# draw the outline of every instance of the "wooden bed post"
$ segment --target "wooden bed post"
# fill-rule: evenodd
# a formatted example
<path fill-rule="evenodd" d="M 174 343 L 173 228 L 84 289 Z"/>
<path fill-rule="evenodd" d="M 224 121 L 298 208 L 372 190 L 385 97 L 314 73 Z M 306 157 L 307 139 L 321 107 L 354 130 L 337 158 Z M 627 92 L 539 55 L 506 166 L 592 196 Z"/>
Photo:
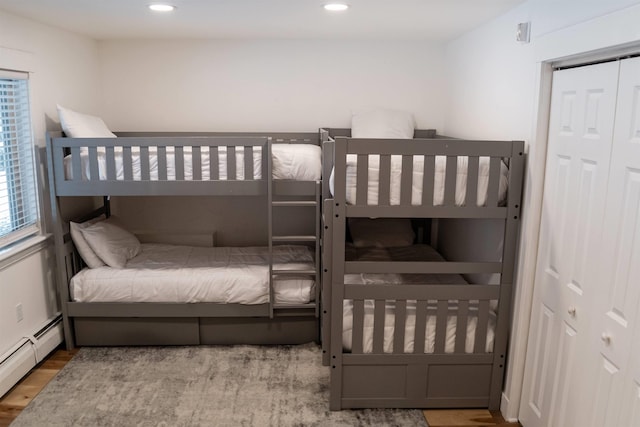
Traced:
<path fill-rule="evenodd" d="M 334 200 L 330 192 L 329 180 L 333 169 L 334 163 L 335 142 L 331 138 L 327 129 L 321 128 L 319 134 L 322 151 L 322 197 L 323 203 L 321 216 L 322 218 L 321 230 L 322 240 L 322 272 L 321 276 L 322 290 L 321 296 L 322 314 L 321 329 L 322 351 L 323 352 L 322 359 L 324 366 L 329 366 L 331 358 L 331 310 L 332 302 L 331 293 L 333 268 L 332 270 L 333 238 L 333 206 Z"/>
<path fill-rule="evenodd" d="M 273 141 L 269 137 L 262 151 L 262 179 L 266 182 L 267 205 L 268 261 L 269 309 L 269 318 L 274 319 L 274 301 L 275 297 L 274 288 L 273 249 L 273 183 L 271 146 Z"/>
<path fill-rule="evenodd" d="M 511 317 L 512 295 L 515 275 L 514 274 L 520 219 L 521 198 L 525 161 L 523 141 L 513 141 L 512 152 L 510 159 L 507 210 L 507 217 L 505 221 L 502 266 L 500 285 L 500 296 L 496 327 L 494 349 L 494 357 L 491 382 L 489 405 L 489 410 L 498 410 L 500 406 L 505 368 L 507 345 Z"/>
<path fill-rule="evenodd" d="M 331 305 L 333 309 L 331 313 L 331 352 L 330 367 L 331 371 L 330 392 L 330 410 L 337 410 L 341 409 L 342 391 L 342 356 L 343 310 L 345 265 L 346 201 L 346 175 L 341 173 L 335 173 L 332 223 L 333 224 L 332 237 L 333 248 L 331 267 Z M 335 165 L 337 171 L 346 171 L 346 164 L 347 140 L 343 138 L 337 138 L 335 146 Z"/>
<path fill-rule="evenodd" d="M 333 270 L 332 265 L 333 231 L 333 199 L 326 199 L 323 204 L 322 245 L 323 245 L 322 254 L 322 294 L 322 320 L 321 325 L 322 331 L 321 340 L 322 338 L 323 366 L 329 366 L 331 358 L 331 330 L 332 274 Z"/>
<path fill-rule="evenodd" d="M 58 196 L 56 194 L 54 174 L 52 134 L 48 132 L 46 136 L 47 154 L 47 163 L 50 194 L 52 228 L 54 235 L 54 241 L 56 257 L 56 284 L 59 302 L 63 317 L 63 325 L 66 349 L 70 350 L 75 347 L 74 336 L 70 320 L 68 314 L 67 302 L 69 301 L 69 289 L 68 285 L 69 275 L 67 269 L 66 254 L 64 248 L 65 244 L 64 239 L 64 233 Z"/>

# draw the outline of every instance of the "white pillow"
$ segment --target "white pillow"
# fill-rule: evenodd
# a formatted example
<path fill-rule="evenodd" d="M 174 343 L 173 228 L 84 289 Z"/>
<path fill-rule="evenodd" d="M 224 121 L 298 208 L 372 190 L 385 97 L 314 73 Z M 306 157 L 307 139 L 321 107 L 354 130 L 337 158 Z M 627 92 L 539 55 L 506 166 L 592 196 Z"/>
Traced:
<path fill-rule="evenodd" d="M 415 122 L 412 114 L 404 111 L 388 109 L 372 109 L 355 112 L 352 117 L 351 132 L 353 138 L 380 138 L 403 139 L 413 139 L 415 127 Z"/>
<path fill-rule="evenodd" d="M 384 248 L 408 246 L 412 245 L 415 237 L 411 224 L 411 220 L 407 218 L 382 218 L 378 219 L 360 218 L 349 218 L 348 223 L 351 236 L 355 247 L 380 247 Z"/>
<path fill-rule="evenodd" d="M 99 256 L 104 263 L 111 267 L 118 268 L 124 268 L 128 260 L 140 253 L 141 247 L 140 243 L 136 236 L 118 225 L 118 221 L 111 216 L 109 219 L 89 225 L 81 230 L 83 236 L 96 255 Z"/>
<path fill-rule="evenodd" d="M 112 138 L 117 137 L 107 127 L 103 120 L 98 117 L 80 113 L 74 111 L 57 105 L 58 114 L 62 128 L 66 136 L 76 138 Z"/>
<path fill-rule="evenodd" d="M 322 165 L 321 161 L 322 151 L 321 147 L 313 144 L 276 144 L 272 144 L 273 179 L 303 180 L 310 181 L 321 179 Z"/>
<path fill-rule="evenodd" d="M 70 222 L 70 232 L 72 240 L 79 254 L 89 268 L 97 268 L 105 265 L 105 264 L 89 245 L 82 234 L 82 229 L 105 219 L 104 215 L 83 223 Z"/>

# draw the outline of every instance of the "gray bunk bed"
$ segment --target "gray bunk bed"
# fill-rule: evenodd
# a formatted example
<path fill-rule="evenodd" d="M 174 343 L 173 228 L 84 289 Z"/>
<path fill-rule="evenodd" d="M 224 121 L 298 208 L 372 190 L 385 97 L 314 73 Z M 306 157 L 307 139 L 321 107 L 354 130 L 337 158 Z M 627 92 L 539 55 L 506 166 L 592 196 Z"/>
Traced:
<path fill-rule="evenodd" d="M 117 133 L 117 138 L 67 138 L 61 131 L 47 134 L 48 171 L 57 264 L 57 287 L 62 308 L 66 346 L 143 345 L 252 344 L 292 344 L 319 341 L 319 287 L 320 267 L 319 232 L 321 196 L 321 181 L 315 180 L 274 179 L 272 172 L 272 144 L 319 144 L 318 133 L 185 133 L 135 132 Z M 268 225 L 268 302 L 256 304 L 203 302 L 79 302 L 72 299 L 69 282 L 86 266 L 75 247 L 69 231 L 69 220 L 83 222 L 102 215 L 110 217 L 110 196 L 177 196 L 261 196 L 266 200 L 265 215 Z M 315 281 L 315 299 L 305 304 L 279 304 L 274 297 L 274 283 L 278 278 L 303 275 Z M 314 215 L 315 233 L 307 235 L 277 235 L 273 225 L 274 211 L 282 207 L 300 208 L 303 215 Z M 280 271 L 274 263 L 274 246 L 287 243 L 307 245 L 316 255 L 311 268 Z M 93 196 L 93 209 L 79 217 L 65 218 L 63 206 L 67 199 Z M 235 172 L 239 164 L 245 169 L 243 177 Z M 223 168 L 227 176 L 221 179 Z M 236 156 L 244 152 L 244 159 Z"/>
<path fill-rule="evenodd" d="M 322 321 L 323 361 L 331 369 L 330 408 L 420 408 L 481 407 L 497 410 L 500 404 L 510 320 L 515 258 L 519 228 L 521 191 L 524 168 L 523 141 L 469 141 L 438 136 L 434 130 L 415 130 L 414 139 L 351 139 L 350 129 L 321 129 L 324 177 L 334 174 L 336 184 L 330 189 L 328 178 L 324 180 L 323 233 Z M 505 225 L 501 259 L 491 262 L 447 261 L 443 258 L 399 257 L 384 259 L 358 258 L 344 240 L 349 218 L 428 218 L 435 223 L 449 219 L 498 219 Z M 475 283 L 465 278 L 478 273 L 499 273 L 499 284 Z M 348 280 L 355 275 L 383 275 L 382 279 L 365 283 Z M 385 282 L 384 274 L 414 277 L 405 283 Z M 444 276 L 457 278 L 445 284 L 432 279 Z M 466 191 L 460 191 L 460 180 L 466 176 Z M 479 180 L 485 180 L 486 192 L 482 195 Z M 371 190 L 377 191 L 377 200 L 371 201 Z M 378 171 L 372 180 L 371 167 Z M 401 169 L 394 178 L 392 171 Z M 479 179 L 479 170 L 486 174 Z"/>

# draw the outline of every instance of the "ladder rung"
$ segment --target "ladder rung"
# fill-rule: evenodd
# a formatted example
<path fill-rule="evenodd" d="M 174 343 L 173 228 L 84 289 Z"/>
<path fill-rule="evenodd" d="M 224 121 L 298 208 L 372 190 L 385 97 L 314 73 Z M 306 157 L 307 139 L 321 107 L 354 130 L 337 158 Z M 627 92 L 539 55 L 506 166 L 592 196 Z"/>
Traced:
<path fill-rule="evenodd" d="M 285 206 L 290 207 L 304 207 L 306 206 L 310 207 L 314 207 L 318 204 L 314 201 L 274 201 L 273 200 L 272 205 L 276 207 L 281 207 Z"/>
<path fill-rule="evenodd" d="M 282 269 L 274 270 L 276 269 L 272 270 L 273 275 L 316 275 L 316 270 L 307 269 L 305 270 L 280 270 Z"/>
<path fill-rule="evenodd" d="M 316 237 L 312 235 L 291 235 L 287 236 L 272 236 L 272 241 L 277 242 L 314 242 L 316 241 Z"/>

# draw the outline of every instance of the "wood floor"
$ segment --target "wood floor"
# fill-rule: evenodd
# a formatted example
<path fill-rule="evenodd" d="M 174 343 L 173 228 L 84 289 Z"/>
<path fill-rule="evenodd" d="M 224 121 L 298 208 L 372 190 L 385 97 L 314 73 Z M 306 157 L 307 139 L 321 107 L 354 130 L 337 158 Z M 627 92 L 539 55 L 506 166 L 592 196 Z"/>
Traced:
<path fill-rule="evenodd" d="M 69 351 L 58 349 L 44 361 L 35 368 L 3 397 L 0 400 L 0 427 L 7 427 L 27 405 L 65 365 L 75 354 L 77 350 Z M 480 409 L 465 410 L 458 409 L 454 410 L 429 410 L 423 411 L 430 427 L 485 427 L 489 426 L 512 427 L 520 427 L 519 423 L 506 423 L 499 412 L 492 412 Z"/>
<path fill-rule="evenodd" d="M 34 369 L 5 395 L 0 400 L 0 427 L 5 427 L 9 425 L 27 405 L 65 365 L 73 357 L 77 350 L 69 351 L 58 349 Z"/>
<path fill-rule="evenodd" d="M 521 427 L 520 423 L 510 423 L 505 421 L 499 411 L 489 411 L 485 409 L 454 409 L 450 410 L 425 410 L 424 413 L 429 427 L 485 427 L 489 426 L 512 427 Z"/>

